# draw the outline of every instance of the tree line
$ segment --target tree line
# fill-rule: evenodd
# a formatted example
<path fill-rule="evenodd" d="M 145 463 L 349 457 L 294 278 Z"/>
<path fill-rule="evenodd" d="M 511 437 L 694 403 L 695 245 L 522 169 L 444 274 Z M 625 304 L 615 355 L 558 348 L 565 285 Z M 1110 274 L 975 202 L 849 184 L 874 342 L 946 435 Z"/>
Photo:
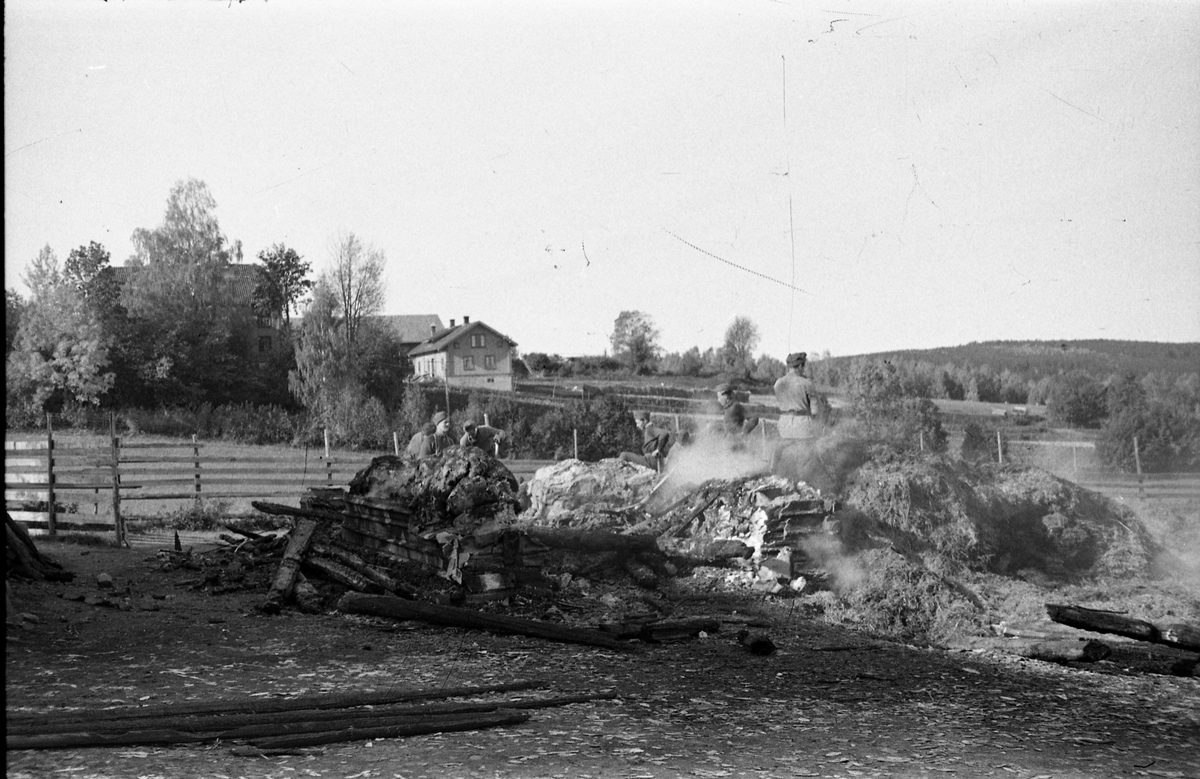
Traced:
<path fill-rule="evenodd" d="M 288 411 L 304 409 L 318 426 L 341 406 L 396 403 L 405 363 L 398 336 L 372 318 L 383 308 L 385 254 L 350 232 L 340 233 L 330 240 L 328 267 L 312 280 L 312 264 L 282 242 L 260 250 L 255 263 L 244 263 L 242 243 L 224 236 L 216 216 L 216 203 L 204 182 L 192 178 L 172 186 L 161 225 L 133 231 L 133 253 L 122 267 L 112 266 L 109 250 L 94 241 L 71 250 L 64 263 L 48 245 L 32 261 L 23 277 L 31 292 L 29 300 L 6 288 L 6 422 L 16 428 L 39 424 L 45 413 L 71 408 L 120 409 L 276 405 Z M 303 304 L 305 316 L 293 323 Z"/>

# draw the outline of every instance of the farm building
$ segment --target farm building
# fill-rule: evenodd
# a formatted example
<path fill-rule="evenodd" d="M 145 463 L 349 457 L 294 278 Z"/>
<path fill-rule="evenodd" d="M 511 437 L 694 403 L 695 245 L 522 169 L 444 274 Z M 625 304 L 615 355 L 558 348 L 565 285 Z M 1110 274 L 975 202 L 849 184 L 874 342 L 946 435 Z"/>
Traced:
<path fill-rule="evenodd" d="M 455 319 L 450 319 L 450 328 L 430 333 L 429 338 L 407 353 L 417 379 L 444 380 L 455 386 L 513 391 L 513 370 L 512 353 L 516 343 L 501 333 L 481 322 L 472 322 L 465 316 L 461 325 L 455 325 Z"/>

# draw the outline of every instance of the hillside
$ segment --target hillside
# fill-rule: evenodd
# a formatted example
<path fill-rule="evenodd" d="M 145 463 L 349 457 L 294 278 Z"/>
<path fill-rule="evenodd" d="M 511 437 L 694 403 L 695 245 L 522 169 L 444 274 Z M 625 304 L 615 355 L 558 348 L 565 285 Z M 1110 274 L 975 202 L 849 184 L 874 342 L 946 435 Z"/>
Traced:
<path fill-rule="evenodd" d="M 1074 341 L 999 341 L 973 342 L 965 345 L 922 350 L 904 350 L 843 357 L 832 357 L 822 361 L 833 367 L 862 358 L 880 358 L 897 361 L 925 362 L 937 365 L 989 367 L 993 371 L 1008 370 L 1027 379 L 1035 379 L 1077 369 L 1097 377 L 1132 372 L 1138 375 L 1153 373 L 1165 374 L 1172 377 L 1197 371 L 1200 367 L 1200 342 L 1170 343 L 1110 340 L 1078 340 Z"/>

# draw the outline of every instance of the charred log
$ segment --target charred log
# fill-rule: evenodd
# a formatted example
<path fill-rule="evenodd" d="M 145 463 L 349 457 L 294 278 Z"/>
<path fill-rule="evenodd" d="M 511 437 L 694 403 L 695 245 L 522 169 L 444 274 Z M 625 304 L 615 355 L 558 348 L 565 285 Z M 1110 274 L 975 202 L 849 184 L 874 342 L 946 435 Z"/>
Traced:
<path fill-rule="evenodd" d="M 482 630 L 499 633 L 522 635 L 556 641 L 589 645 L 608 649 L 627 650 L 631 647 L 597 631 L 567 627 L 529 619 L 482 613 L 468 609 L 402 600 L 391 596 L 374 596 L 348 592 L 340 600 L 338 607 L 343 612 L 382 616 L 405 620 L 418 620 L 443 626 Z"/>

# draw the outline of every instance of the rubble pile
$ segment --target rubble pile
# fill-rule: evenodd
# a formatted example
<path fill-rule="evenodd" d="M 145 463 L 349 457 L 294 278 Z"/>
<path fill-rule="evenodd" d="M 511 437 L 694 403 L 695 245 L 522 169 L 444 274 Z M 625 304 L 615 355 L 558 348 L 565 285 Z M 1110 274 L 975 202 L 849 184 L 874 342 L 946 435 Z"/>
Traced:
<path fill-rule="evenodd" d="M 629 526 L 634 509 L 647 498 L 660 478 L 656 471 L 614 458 L 592 463 L 569 459 L 541 468 L 525 487 L 530 503 L 522 515 L 522 521 L 552 527 L 568 526 L 577 528 L 622 529 Z"/>
<path fill-rule="evenodd" d="M 517 479 L 498 459 L 475 447 L 451 447 L 441 457 L 419 461 L 387 455 L 375 458 L 367 468 L 357 474 L 349 485 L 348 499 L 362 498 L 361 505 L 385 504 L 392 512 L 406 515 L 410 529 L 421 532 L 452 525 L 461 531 L 500 515 L 513 515 L 519 508 Z"/>
<path fill-rule="evenodd" d="M 806 535 L 832 532 L 828 518 L 833 506 L 815 490 L 782 477 L 764 476 L 709 481 L 699 485 L 667 484 L 671 477 L 615 459 L 589 463 L 569 459 L 542 469 L 522 487 L 500 461 L 477 448 L 451 448 L 438 458 L 423 461 L 387 456 L 379 457 L 354 477 L 347 490 L 317 489 L 296 508 L 255 503 L 260 510 L 293 516 L 298 521 L 263 610 L 275 611 L 290 599 L 305 607 L 303 574 L 334 580 L 348 589 L 369 594 L 386 592 L 416 599 L 426 588 L 402 587 L 399 572 L 417 567 L 461 588 L 460 601 L 473 602 L 508 599 L 524 587 L 561 588 L 575 578 L 615 575 L 648 590 L 657 589 L 664 578 L 684 575 L 697 567 L 729 568 L 728 581 L 771 592 L 805 586 L 805 560 L 797 541 Z"/>

